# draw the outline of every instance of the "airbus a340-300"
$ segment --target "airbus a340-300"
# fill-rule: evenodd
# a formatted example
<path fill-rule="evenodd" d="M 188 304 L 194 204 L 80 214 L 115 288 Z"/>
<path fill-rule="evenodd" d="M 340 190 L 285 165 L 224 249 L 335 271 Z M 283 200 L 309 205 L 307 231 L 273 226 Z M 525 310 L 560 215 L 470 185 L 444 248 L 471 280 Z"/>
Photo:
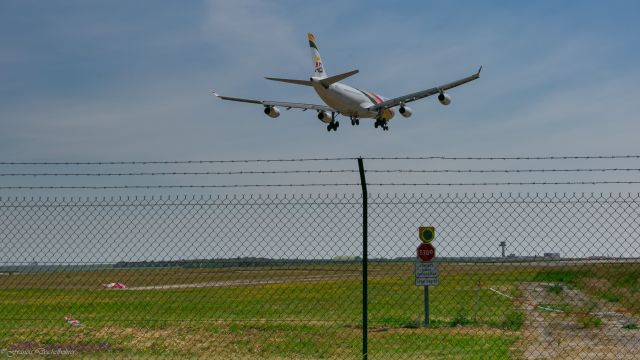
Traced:
<path fill-rule="evenodd" d="M 340 124 L 336 119 L 337 114 L 350 117 L 352 125 L 359 125 L 360 119 L 365 118 L 375 119 L 374 127 L 388 130 L 388 122 L 394 117 L 396 108 L 403 117 L 411 117 L 413 110 L 405 104 L 437 94 L 438 102 L 448 106 L 451 102 L 451 96 L 445 91 L 479 78 L 482 67 L 474 74 L 458 80 L 439 86 L 390 99 L 385 98 L 373 92 L 361 90 L 338 82 L 359 72 L 358 69 L 332 76 L 328 76 L 320 55 L 314 36 L 309 33 L 308 37 L 314 67 L 313 76 L 308 80 L 302 80 L 267 77 L 265 79 L 300 85 L 311 86 L 316 92 L 326 105 L 260 100 L 223 96 L 212 90 L 210 92 L 220 99 L 257 104 L 264 106 L 264 113 L 270 117 L 277 118 L 280 114 L 279 107 L 289 110 L 289 109 L 316 110 L 318 119 L 327 124 L 327 131 L 337 130 Z"/>

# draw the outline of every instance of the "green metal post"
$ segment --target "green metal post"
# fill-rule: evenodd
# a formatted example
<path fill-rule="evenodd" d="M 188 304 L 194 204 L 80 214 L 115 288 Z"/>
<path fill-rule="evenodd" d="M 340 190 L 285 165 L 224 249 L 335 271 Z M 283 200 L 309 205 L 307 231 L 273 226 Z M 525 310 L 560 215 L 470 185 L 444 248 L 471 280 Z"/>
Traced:
<path fill-rule="evenodd" d="M 430 316 L 429 311 L 430 313 L 429 306 L 429 288 L 428 286 L 424 286 L 424 325 L 427 327 L 431 326 L 430 325 Z"/>
<path fill-rule="evenodd" d="M 362 254 L 362 316 L 362 358 L 365 360 L 368 358 L 368 312 L 367 308 L 368 298 L 368 236 L 367 232 L 368 222 L 368 197 L 363 162 L 363 158 L 358 158 L 358 165 L 362 190 L 363 229 Z"/>

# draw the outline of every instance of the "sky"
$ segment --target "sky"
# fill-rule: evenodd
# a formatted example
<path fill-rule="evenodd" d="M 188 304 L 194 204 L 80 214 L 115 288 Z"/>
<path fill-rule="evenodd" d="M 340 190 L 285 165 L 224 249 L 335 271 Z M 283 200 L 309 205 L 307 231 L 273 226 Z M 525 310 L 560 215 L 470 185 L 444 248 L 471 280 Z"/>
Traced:
<path fill-rule="evenodd" d="M 525 2 L 497 1 L 408 1 L 401 6 L 389 1 L 339 1 L 313 2 L 245 0 L 231 1 L 5 1 L 0 2 L 0 156 L 1 161 L 71 161 L 234 159 L 350 156 L 609 154 L 638 153 L 640 126 L 637 114 L 640 48 L 635 45 L 640 34 L 636 19 L 640 4 L 633 1 L 547 1 Z M 409 119 L 398 117 L 390 122 L 390 132 L 382 132 L 367 121 L 353 128 L 344 117 L 339 131 L 329 133 L 313 112 L 285 111 L 276 119 L 265 117 L 260 106 L 220 101 L 207 94 L 212 88 L 225 95 L 275 100 L 321 103 L 311 88 L 266 81 L 263 76 L 307 79 L 312 70 L 306 32 L 314 32 L 328 73 L 335 74 L 357 68 L 361 72 L 345 82 L 390 97 L 431 87 L 471 74 L 484 65 L 481 79 L 451 91 L 453 103 L 444 107 L 431 97 L 411 104 L 415 114 Z"/>
<path fill-rule="evenodd" d="M 640 26 L 637 22 L 640 5 L 637 1 L 402 1 L 329 1 L 317 2 L 249 0 L 166 1 L 6 0 L 0 2 L 0 162 L 147 161 L 401 156 L 524 156 L 640 154 L 638 110 L 640 73 Z M 373 121 L 362 120 L 360 127 L 352 127 L 343 116 L 339 130 L 330 134 L 312 111 L 289 110 L 275 120 L 264 115 L 260 106 L 221 101 L 208 94 L 209 88 L 230 96 L 311 103 L 321 103 L 311 88 L 267 81 L 264 76 L 306 79 L 313 72 L 306 33 L 314 33 L 327 71 L 332 75 L 358 68 L 360 72 L 344 82 L 391 98 L 435 86 L 472 74 L 482 65 L 481 79 L 451 90 L 452 105 L 442 106 L 433 97 L 412 103 L 413 117 L 392 119 L 388 133 L 373 128 Z M 2 177 L 2 185 L 32 184 L 121 184 L 120 178 L 81 180 Z M 259 175 L 246 178 L 166 180 L 173 184 L 214 183 L 296 182 L 297 177 L 290 175 L 273 178 Z M 637 161 L 565 162 L 562 167 L 637 167 Z M 309 176 L 301 181 L 358 183 L 358 173 Z M 483 164 L 456 162 L 455 167 L 546 167 L 541 163 Z M 415 168 L 416 163 L 367 161 L 367 169 Z M 1 171 L 81 171 L 85 168 L 3 167 Z M 424 175 L 392 174 L 383 181 L 424 182 Z M 481 176 L 468 174 L 463 178 L 428 176 L 426 181 L 474 181 Z M 593 179 L 592 175 L 561 174 L 555 180 Z M 144 171 L 150 168 L 108 167 L 98 171 Z M 33 195 L 32 191 L 0 191 L 0 196 Z M 355 163 L 330 163 L 332 169 L 355 169 Z M 416 166 L 444 169 L 452 163 L 432 162 Z M 527 181 L 548 177 L 523 174 L 508 179 Z M 613 177 L 638 180 L 636 172 Z M 262 170 L 263 164 L 252 164 L 248 170 Z M 449 188 L 430 188 L 425 191 L 453 191 Z M 496 188 L 500 191 L 518 191 L 522 188 Z M 71 191 L 62 194 L 74 196 L 87 192 Z M 569 187 L 568 192 L 594 189 Z M 307 165 L 287 164 L 288 170 Z M 239 190 L 243 192 L 268 192 L 272 190 Z M 236 167 L 216 165 L 219 171 Z M 637 192 L 637 184 L 623 189 Z M 367 179 L 376 182 L 376 174 L 370 173 Z M 501 177 L 481 178 L 500 182 Z M 426 189 L 409 188 L 410 193 Z M 404 188 L 383 189 L 402 192 Z M 136 179 L 129 183 L 149 182 Z"/>

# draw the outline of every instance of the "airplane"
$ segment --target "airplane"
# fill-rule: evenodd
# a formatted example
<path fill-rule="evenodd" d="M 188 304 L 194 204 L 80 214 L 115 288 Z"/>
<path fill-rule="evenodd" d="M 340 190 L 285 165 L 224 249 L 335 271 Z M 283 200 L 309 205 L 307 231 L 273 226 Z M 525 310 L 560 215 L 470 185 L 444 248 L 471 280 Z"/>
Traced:
<path fill-rule="evenodd" d="M 437 94 L 438 101 L 443 105 L 450 105 L 452 98 L 446 91 L 479 78 L 482 67 L 474 74 L 455 81 L 428 89 L 389 99 L 375 93 L 359 89 L 340 83 L 340 81 L 358 73 L 358 69 L 336 75 L 328 76 L 320 55 L 314 35 L 307 33 L 313 62 L 313 76 L 308 80 L 303 80 L 268 77 L 264 79 L 292 84 L 309 86 L 313 88 L 326 105 L 322 105 L 276 101 L 248 99 L 220 95 L 215 90 L 210 90 L 211 94 L 223 100 L 227 100 L 248 103 L 263 105 L 265 114 L 273 119 L 281 115 L 278 107 L 289 109 L 316 110 L 318 119 L 327 124 L 327 131 L 337 131 L 340 124 L 336 119 L 337 114 L 350 117 L 352 125 L 359 125 L 360 118 L 370 118 L 375 120 L 374 127 L 388 132 L 388 122 L 395 116 L 395 107 L 401 115 L 406 118 L 410 117 L 414 111 L 405 104 Z"/>

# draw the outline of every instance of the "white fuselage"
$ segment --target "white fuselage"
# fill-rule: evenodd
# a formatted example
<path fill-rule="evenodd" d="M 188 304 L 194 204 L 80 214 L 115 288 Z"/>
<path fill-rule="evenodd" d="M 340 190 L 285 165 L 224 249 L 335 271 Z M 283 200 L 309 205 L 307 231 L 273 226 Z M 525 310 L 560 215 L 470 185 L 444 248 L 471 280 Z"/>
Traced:
<path fill-rule="evenodd" d="M 338 82 L 325 87 L 317 78 L 311 78 L 312 84 L 314 89 L 322 100 L 330 107 L 336 110 L 343 115 L 358 118 L 377 118 L 381 115 L 384 120 L 390 120 L 394 115 L 393 109 L 385 109 L 380 115 L 378 111 L 367 110 L 368 108 L 382 102 L 386 99 L 381 96 L 371 92 L 360 90 Z"/>

